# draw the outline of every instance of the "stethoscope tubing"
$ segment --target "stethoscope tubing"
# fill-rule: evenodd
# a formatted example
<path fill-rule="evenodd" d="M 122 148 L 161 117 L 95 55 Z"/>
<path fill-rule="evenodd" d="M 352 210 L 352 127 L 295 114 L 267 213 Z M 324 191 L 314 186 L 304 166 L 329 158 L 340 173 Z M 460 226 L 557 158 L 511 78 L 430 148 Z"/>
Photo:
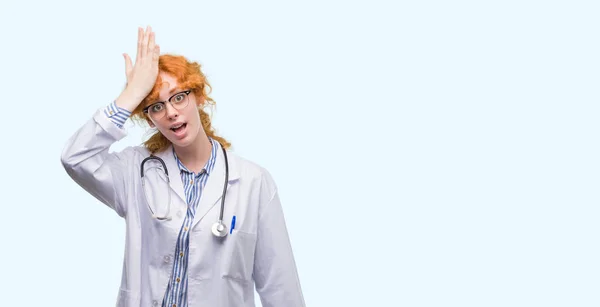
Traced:
<path fill-rule="evenodd" d="M 212 229 L 214 235 L 218 237 L 222 237 L 226 236 L 227 232 L 226 226 L 223 224 L 224 207 L 227 190 L 229 169 L 228 166 L 228 160 L 227 153 L 225 148 L 221 146 L 224 155 L 225 165 L 225 177 L 222 195 L 221 200 L 221 205 L 219 217 L 218 221 L 213 225 Z M 141 168 L 140 173 L 142 181 L 142 185 L 144 190 L 144 196 L 154 218 L 161 220 L 170 220 L 170 208 L 171 204 L 170 193 L 168 193 L 169 197 L 168 203 L 167 214 L 166 216 L 157 216 L 152 209 L 146 195 L 145 179 L 144 174 L 144 164 L 148 161 L 153 159 L 159 161 L 162 165 L 167 179 L 167 183 L 170 184 L 170 179 L 168 174 L 168 170 L 163 160 L 159 157 L 152 154 L 142 160 L 140 168 Z"/>

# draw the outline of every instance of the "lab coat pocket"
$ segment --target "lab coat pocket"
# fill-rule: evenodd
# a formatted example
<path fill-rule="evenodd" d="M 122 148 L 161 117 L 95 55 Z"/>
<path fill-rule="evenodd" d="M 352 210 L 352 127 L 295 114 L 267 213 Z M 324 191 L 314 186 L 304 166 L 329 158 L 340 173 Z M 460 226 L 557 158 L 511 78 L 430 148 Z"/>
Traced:
<path fill-rule="evenodd" d="M 135 293 L 131 291 L 124 289 L 119 289 L 119 290 L 116 307 L 125 307 L 140 306 L 140 301 L 139 296 Z"/>
<path fill-rule="evenodd" d="M 254 262 L 254 257 L 257 235 L 239 231 L 234 229 L 232 233 L 228 235 L 225 239 L 226 242 L 224 246 L 222 258 L 223 259 L 222 268 L 222 277 L 243 281 L 249 281 L 252 279 L 252 275 Z"/>

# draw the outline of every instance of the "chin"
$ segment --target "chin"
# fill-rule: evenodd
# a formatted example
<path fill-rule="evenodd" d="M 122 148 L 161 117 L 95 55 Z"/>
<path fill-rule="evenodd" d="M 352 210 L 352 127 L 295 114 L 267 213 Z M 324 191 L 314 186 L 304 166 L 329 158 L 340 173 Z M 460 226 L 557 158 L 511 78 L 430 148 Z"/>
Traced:
<path fill-rule="evenodd" d="M 184 148 L 182 147 L 187 147 L 191 145 L 193 145 L 195 138 L 196 140 L 197 135 L 188 135 L 182 139 L 170 139 L 171 142 L 174 146 Z"/>
<path fill-rule="evenodd" d="M 170 140 L 173 145 L 177 147 L 186 147 L 191 145 L 192 143 L 187 137 L 186 138 L 178 140 Z"/>

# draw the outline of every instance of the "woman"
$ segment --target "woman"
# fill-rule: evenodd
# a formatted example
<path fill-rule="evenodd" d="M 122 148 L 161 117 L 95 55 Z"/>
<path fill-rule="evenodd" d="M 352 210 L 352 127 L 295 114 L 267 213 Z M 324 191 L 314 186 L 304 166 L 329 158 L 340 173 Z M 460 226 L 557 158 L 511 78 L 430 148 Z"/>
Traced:
<path fill-rule="evenodd" d="M 305 306 L 276 185 L 266 169 L 225 150 L 231 146 L 225 139 L 216 135 L 207 114 L 203 110 L 204 105 L 214 103 L 208 95 L 209 85 L 197 64 L 178 56 L 161 55 L 152 28 L 138 29 L 137 58 L 134 66 L 129 56 L 125 54 L 127 86 L 114 102 L 101 109 L 70 138 L 61 156 L 62 163 L 70 177 L 92 195 L 118 213 L 126 222 L 126 250 L 117 306 L 165 306 L 169 307 L 222 306 L 254 306 L 254 285 L 264 306 Z M 141 146 L 129 147 L 119 152 L 109 153 L 109 146 L 126 136 L 123 125 L 128 117 L 142 119 L 158 131 Z"/>

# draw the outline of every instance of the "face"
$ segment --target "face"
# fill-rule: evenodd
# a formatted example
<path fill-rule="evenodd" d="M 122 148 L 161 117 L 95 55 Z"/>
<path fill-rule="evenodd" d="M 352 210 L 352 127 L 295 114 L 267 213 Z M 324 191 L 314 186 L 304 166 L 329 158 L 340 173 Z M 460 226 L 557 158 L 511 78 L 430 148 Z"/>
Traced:
<path fill-rule="evenodd" d="M 157 100 L 147 105 L 147 115 L 148 122 L 151 127 L 155 127 L 176 147 L 187 147 L 195 142 L 202 127 L 198 110 L 198 104 L 193 92 L 186 88 L 180 88 L 175 78 L 170 75 L 161 72 L 162 86 Z"/>

